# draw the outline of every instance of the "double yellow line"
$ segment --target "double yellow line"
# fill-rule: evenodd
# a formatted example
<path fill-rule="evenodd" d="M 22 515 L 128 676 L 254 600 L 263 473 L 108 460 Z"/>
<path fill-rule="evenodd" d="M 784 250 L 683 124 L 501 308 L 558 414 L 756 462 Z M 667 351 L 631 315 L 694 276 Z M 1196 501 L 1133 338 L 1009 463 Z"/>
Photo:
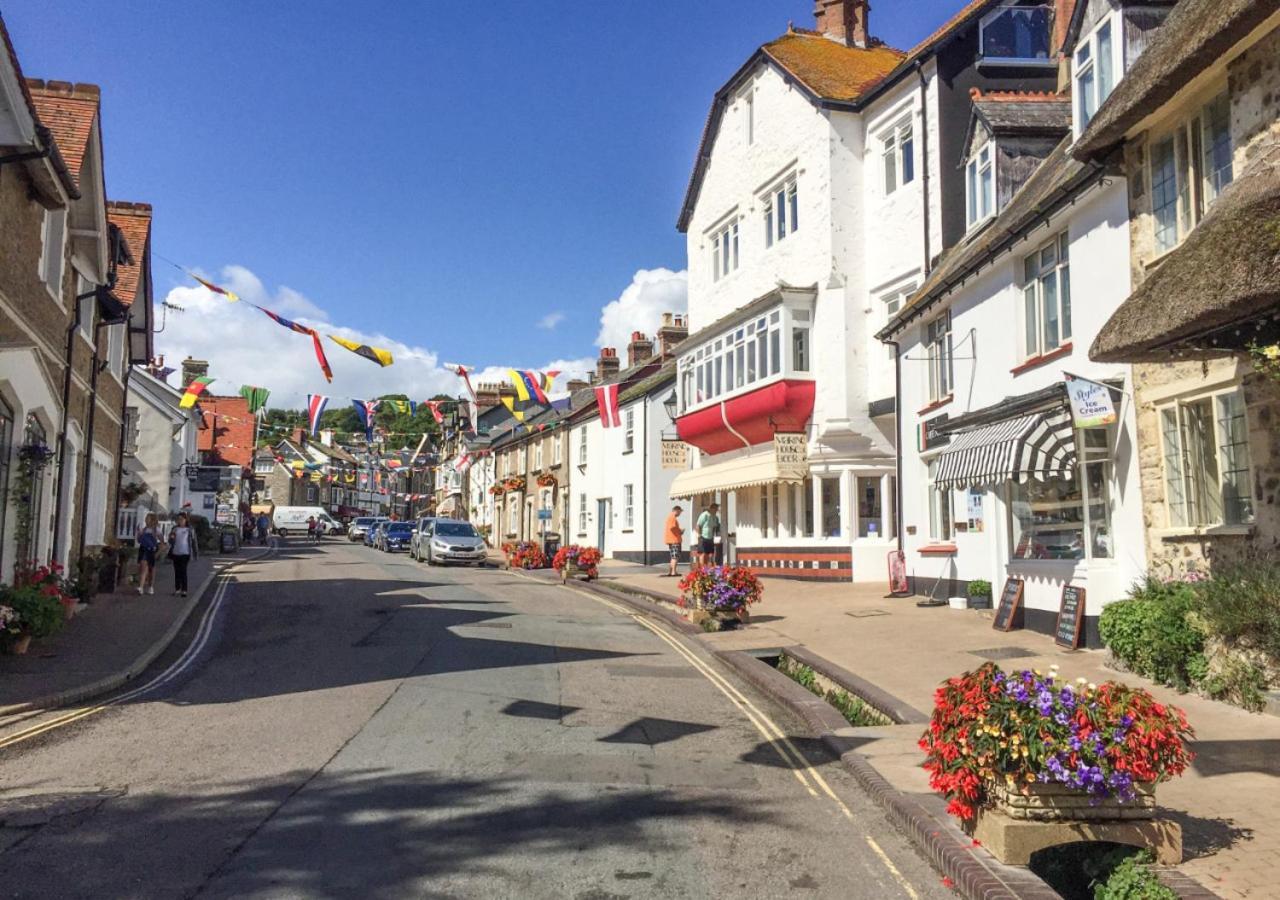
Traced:
<path fill-rule="evenodd" d="M 666 643 L 724 694 L 747 718 L 778 754 L 784 763 L 812 796 L 819 797 L 819 790 L 834 803 L 847 820 L 853 821 L 853 813 L 818 771 L 814 769 L 777 724 L 731 683 L 685 647 L 642 616 L 598 595 L 578 588 L 570 587 L 573 591 L 596 601 L 637 622 Z M 870 835 L 863 835 L 868 846 L 912 900 L 918 900 L 918 894 L 884 851 Z"/>

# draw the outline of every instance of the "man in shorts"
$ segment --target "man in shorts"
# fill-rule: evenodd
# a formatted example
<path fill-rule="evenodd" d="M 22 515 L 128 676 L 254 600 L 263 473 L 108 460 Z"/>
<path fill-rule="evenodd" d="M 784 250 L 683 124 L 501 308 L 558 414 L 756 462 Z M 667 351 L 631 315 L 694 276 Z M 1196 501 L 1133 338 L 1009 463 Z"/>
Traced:
<path fill-rule="evenodd" d="M 667 545 L 669 550 L 669 571 L 666 577 L 676 577 L 678 573 L 678 564 L 683 542 L 683 529 L 678 522 L 683 508 L 677 505 L 672 510 L 667 518 L 664 529 L 664 541 Z"/>
<path fill-rule="evenodd" d="M 718 504 L 712 503 L 700 516 L 696 524 L 699 539 L 698 552 L 701 566 L 709 566 L 713 564 L 715 556 L 715 538 L 720 526 L 720 521 L 718 515 Z"/>

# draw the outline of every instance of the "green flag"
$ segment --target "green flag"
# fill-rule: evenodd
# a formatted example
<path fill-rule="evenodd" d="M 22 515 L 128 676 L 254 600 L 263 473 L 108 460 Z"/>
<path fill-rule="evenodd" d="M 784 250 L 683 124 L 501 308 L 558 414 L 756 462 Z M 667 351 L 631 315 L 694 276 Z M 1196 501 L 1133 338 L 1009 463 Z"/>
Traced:
<path fill-rule="evenodd" d="M 266 405 L 270 393 L 268 389 L 249 385 L 243 385 L 239 391 L 239 395 L 247 401 L 249 406 L 249 412 L 254 415 Z"/>

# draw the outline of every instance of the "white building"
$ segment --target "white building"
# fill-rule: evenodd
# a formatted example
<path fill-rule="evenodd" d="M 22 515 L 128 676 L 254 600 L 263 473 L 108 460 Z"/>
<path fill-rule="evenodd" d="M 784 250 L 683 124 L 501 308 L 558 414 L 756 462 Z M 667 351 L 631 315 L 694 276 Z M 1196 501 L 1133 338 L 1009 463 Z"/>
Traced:
<path fill-rule="evenodd" d="M 1122 176 L 1071 159 L 1072 126 L 1081 127 L 1079 97 L 1091 88 L 1077 83 L 1075 115 L 1070 96 L 994 92 L 974 95 L 964 168 L 977 176 L 966 186 L 966 234 L 929 274 L 919 291 L 905 298 L 880 336 L 899 346 L 900 386 L 897 403 L 903 417 L 902 512 L 906 566 L 916 592 L 945 597 L 962 594 L 971 580 L 991 581 L 997 596 L 1007 578 L 1022 580 L 1025 625 L 1046 633 L 1053 632 L 1064 585 L 1086 588 L 1083 640 L 1096 645 L 1096 620 L 1103 604 L 1120 597 L 1146 569 L 1132 377 L 1128 366 L 1092 363 L 1086 354 L 1096 334 L 1130 291 L 1127 185 Z M 1144 8 L 1136 21 L 1102 1 L 1083 9 L 1066 32 L 1068 57 L 1080 33 L 1093 61 L 1104 55 L 1110 82 L 1088 97 L 1095 110 L 1156 24 Z M 1108 384 L 1118 419 L 1106 426 L 1074 428 L 1064 379 L 1067 373 Z M 1120 41 L 1124 29 L 1135 39 Z"/>
<path fill-rule="evenodd" d="M 183 391 L 169 385 L 143 368 L 137 367 L 130 373 L 125 427 L 122 493 L 137 494 L 132 503 L 122 503 L 122 507 L 132 507 L 143 512 L 176 513 L 190 500 L 186 466 L 199 464 L 196 421 L 190 410 L 179 408 Z"/>

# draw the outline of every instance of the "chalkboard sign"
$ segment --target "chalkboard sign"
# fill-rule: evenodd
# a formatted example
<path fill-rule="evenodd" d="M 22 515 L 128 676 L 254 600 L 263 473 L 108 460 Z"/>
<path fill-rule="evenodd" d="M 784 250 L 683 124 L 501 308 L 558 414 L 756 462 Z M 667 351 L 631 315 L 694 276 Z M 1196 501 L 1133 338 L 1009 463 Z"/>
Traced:
<path fill-rule="evenodd" d="M 1006 581 L 996 609 L 993 624 L 994 629 L 1006 632 L 1022 627 L 1023 623 L 1022 603 L 1024 587 L 1024 580 L 1011 577 Z"/>
<path fill-rule="evenodd" d="M 1085 607 L 1086 592 L 1084 588 L 1069 585 L 1065 585 L 1062 590 L 1059 612 L 1055 632 L 1055 644 L 1074 649 L 1079 647 Z"/>

